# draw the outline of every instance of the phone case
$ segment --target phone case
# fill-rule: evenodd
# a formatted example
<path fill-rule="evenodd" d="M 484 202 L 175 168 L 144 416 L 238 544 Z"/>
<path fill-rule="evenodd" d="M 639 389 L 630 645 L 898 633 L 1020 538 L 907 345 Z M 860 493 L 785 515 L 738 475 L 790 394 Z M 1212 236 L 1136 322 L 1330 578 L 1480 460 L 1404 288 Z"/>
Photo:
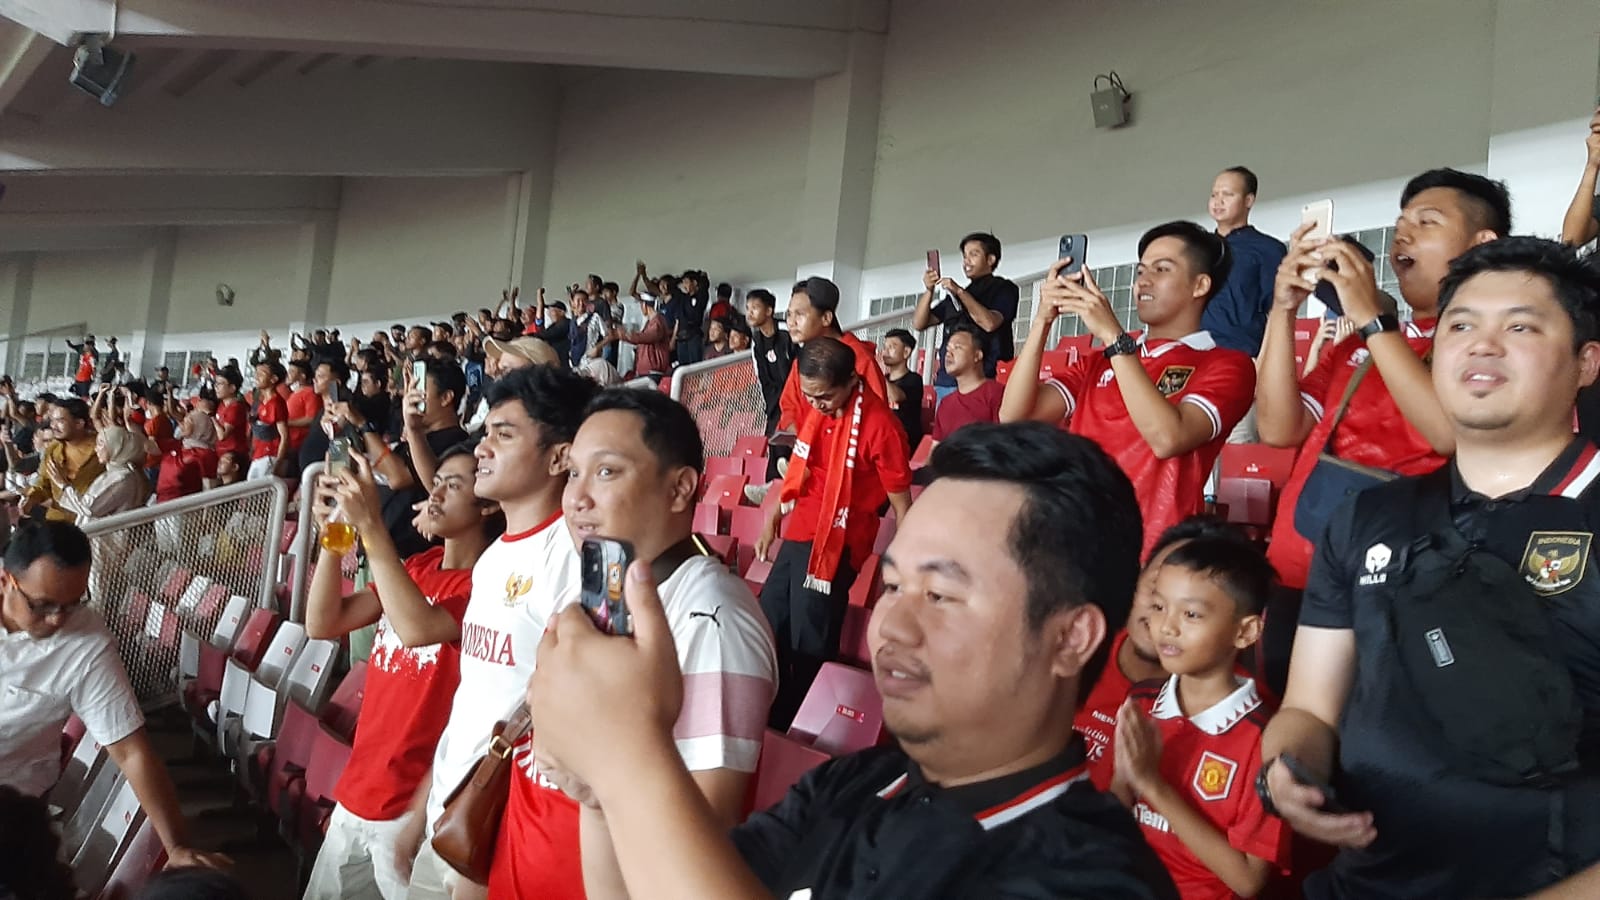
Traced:
<path fill-rule="evenodd" d="M 589 539 L 584 541 L 581 550 L 581 604 L 600 628 L 610 634 L 629 635 L 633 633 L 630 614 L 626 605 L 623 585 L 626 571 L 633 558 L 633 549 L 627 542 L 605 539 Z"/>

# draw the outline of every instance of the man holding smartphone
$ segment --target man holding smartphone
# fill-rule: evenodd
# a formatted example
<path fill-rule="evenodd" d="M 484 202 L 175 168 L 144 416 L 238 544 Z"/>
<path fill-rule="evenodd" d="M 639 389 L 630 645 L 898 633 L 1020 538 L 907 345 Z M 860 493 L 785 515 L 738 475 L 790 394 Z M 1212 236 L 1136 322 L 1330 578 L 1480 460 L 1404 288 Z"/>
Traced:
<path fill-rule="evenodd" d="M 1554 241 L 1508 237 L 1476 247 L 1455 259 L 1440 289 L 1431 371 L 1433 393 L 1454 437 L 1455 453 L 1441 470 L 1372 487 L 1341 507 L 1318 543 L 1303 601 L 1283 705 L 1264 733 L 1258 791 L 1265 805 L 1305 836 L 1344 849 L 1328 869 L 1312 874 L 1303 887 L 1307 898 L 1590 897 L 1600 895 L 1600 651 L 1600 581 L 1589 558 L 1600 511 L 1600 449 L 1572 431 L 1574 398 L 1600 374 L 1600 272 Z M 1286 264 L 1310 259 L 1311 245 L 1292 251 Z M 1336 784 L 1341 810 L 1318 781 Z"/>
<path fill-rule="evenodd" d="M 957 389 L 956 379 L 944 370 L 945 343 L 950 335 L 948 325 L 971 324 L 986 338 L 982 347 L 985 377 L 995 378 L 997 362 L 1012 360 L 1015 355 L 1012 329 L 1019 305 L 1019 289 L 1013 281 L 994 274 L 1002 255 L 1002 244 L 994 235 L 980 232 L 967 235 L 961 240 L 962 268 L 969 282 L 965 288 L 930 267 L 923 277 L 924 289 L 913 312 L 913 330 L 922 330 L 938 324 L 947 326 L 938 351 L 938 368 L 934 382 L 939 402 Z M 944 298 L 935 304 L 935 292 L 942 292 Z"/>
<path fill-rule="evenodd" d="M 658 392 L 613 388 L 591 400 L 569 454 L 570 469 L 563 498 L 565 526 L 575 547 L 590 539 L 626 542 L 637 560 L 654 571 L 686 701 L 678 717 L 673 746 L 707 806 L 722 826 L 729 829 L 742 817 L 778 675 L 772 635 L 748 587 L 717 558 L 698 554 L 691 535 L 694 499 L 703 471 L 704 453 L 697 424 L 685 408 Z M 580 824 L 579 805 L 539 768 L 541 731 L 513 749 L 518 766 L 501 826 L 489 887 L 492 897 L 583 898 L 584 874 L 596 855 L 610 856 L 609 836 L 592 821 Z"/>

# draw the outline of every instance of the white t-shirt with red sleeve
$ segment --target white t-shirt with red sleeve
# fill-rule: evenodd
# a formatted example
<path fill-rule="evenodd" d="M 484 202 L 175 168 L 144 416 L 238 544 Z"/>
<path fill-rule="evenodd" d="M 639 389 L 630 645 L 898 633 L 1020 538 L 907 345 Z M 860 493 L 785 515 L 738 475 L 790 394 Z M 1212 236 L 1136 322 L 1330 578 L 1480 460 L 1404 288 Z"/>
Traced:
<path fill-rule="evenodd" d="M 372 821 L 389 821 L 405 812 L 433 760 L 434 749 L 450 715 L 452 698 L 459 681 L 459 648 L 454 642 L 414 647 L 404 647 L 385 613 L 377 622 L 352 755 L 334 791 L 334 799 L 356 816 Z M 471 593 L 472 569 L 442 569 L 444 547 L 435 547 L 406 559 L 405 570 L 430 604 L 446 610 L 458 624 L 464 616 Z"/>
<path fill-rule="evenodd" d="M 430 836 L 447 798 L 486 751 L 494 724 L 507 716 L 523 701 L 546 625 L 557 609 L 578 597 L 579 587 L 579 555 L 559 512 L 527 532 L 504 535 L 483 552 L 473 570 L 471 599 L 463 619 L 460 646 L 460 679 L 449 717 L 434 754 L 432 783 L 428 800 L 426 826 Z"/>
<path fill-rule="evenodd" d="M 678 750 L 690 771 L 725 769 L 748 773 L 755 770 L 777 678 L 774 640 L 766 619 L 747 585 L 713 557 L 695 557 L 685 562 L 659 588 L 684 675 L 684 703 L 673 733 Z M 489 887 L 490 897 L 536 897 L 542 900 L 580 900 L 585 896 L 579 847 L 579 811 L 575 802 L 536 773 L 530 741 L 523 741 L 514 750 L 522 777 L 514 777 L 496 848 Z"/>

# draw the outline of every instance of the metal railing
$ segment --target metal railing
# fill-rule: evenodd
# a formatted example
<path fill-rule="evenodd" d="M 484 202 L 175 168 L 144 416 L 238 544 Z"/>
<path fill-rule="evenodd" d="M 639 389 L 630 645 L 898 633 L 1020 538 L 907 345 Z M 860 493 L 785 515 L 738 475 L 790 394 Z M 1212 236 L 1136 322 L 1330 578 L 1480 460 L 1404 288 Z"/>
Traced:
<path fill-rule="evenodd" d="M 671 397 L 684 405 L 691 413 L 699 426 L 707 457 L 729 455 L 739 437 L 752 434 L 765 434 L 766 408 L 752 353 L 743 352 L 678 368 L 672 374 Z"/>
<path fill-rule="evenodd" d="M 262 479 L 231 485 L 92 521 L 83 528 L 92 543 L 92 559 L 88 605 L 102 615 L 115 639 L 138 698 L 149 707 L 176 701 L 180 629 L 207 640 L 221 619 L 228 597 L 251 598 L 253 608 L 272 606 L 279 573 L 280 546 L 288 497 L 288 487 L 277 479 Z"/>

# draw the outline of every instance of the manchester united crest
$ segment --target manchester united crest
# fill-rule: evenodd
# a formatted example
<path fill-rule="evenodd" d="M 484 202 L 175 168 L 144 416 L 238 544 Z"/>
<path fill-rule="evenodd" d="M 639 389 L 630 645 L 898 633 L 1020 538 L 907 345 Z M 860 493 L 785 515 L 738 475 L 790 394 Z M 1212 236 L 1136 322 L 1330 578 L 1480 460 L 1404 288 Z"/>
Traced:
<path fill-rule="evenodd" d="M 1226 799 L 1231 789 L 1238 767 L 1237 763 L 1210 751 L 1205 751 L 1197 768 L 1192 785 L 1196 795 L 1202 800 L 1215 801 Z"/>
<path fill-rule="evenodd" d="M 1156 381 L 1156 386 L 1163 396 L 1171 396 L 1183 390 L 1195 371 L 1195 366 L 1185 366 L 1171 365 L 1164 368 Z"/>
<path fill-rule="evenodd" d="M 1549 596 L 1562 593 L 1572 588 L 1583 578 L 1593 534 L 1586 532 L 1560 532 L 1536 531 L 1531 534 L 1520 568 L 1523 578 L 1540 594 Z"/>

